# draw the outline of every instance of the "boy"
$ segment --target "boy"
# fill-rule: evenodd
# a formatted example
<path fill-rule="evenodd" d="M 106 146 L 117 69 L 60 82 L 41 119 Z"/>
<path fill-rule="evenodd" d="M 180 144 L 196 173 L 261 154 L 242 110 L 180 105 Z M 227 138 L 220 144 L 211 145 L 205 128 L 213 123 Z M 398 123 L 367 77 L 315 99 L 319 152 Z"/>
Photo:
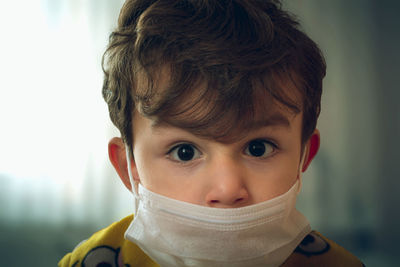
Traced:
<path fill-rule="evenodd" d="M 112 33 L 103 63 L 105 74 L 103 95 L 109 106 L 111 119 L 121 132 L 121 138 L 113 138 L 109 144 L 109 157 L 123 183 L 135 196 L 135 217 L 130 216 L 95 234 L 60 261 L 58 266 L 361 266 L 361 262 L 347 251 L 311 229 L 306 218 L 295 209 L 296 196 L 301 186 L 301 173 L 306 170 L 319 148 L 319 133 L 316 127 L 325 68 L 324 60 L 316 44 L 298 29 L 298 24 L 285 12 L 281 10 L 278 1 L 244 0 L 128 0 L 122 8 L 117 29 Z"/>

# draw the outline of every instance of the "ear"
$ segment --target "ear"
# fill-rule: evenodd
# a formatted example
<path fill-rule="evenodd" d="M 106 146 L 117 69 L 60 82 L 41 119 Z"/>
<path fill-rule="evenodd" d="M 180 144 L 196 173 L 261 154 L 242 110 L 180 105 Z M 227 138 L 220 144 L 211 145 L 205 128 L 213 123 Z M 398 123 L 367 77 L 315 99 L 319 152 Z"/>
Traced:
<path fill-rule="evenodd" d="M 306 145 L 305 150 L 305 156 L 302 168 L 302 172 L 305 172 L 313 159 L 317 153 L 319 149 L 320 145 L 320 135 L 319 130 L 315 129 L 313 133 L 309 139 Z"/>
<path fill-rule="evenodd" d="M 108 150 L 109 158 L 112 164 L 119 176 L 121 180 L 128 190 L 132 191 L 132 185 L 130 181 L 128 170 L 128 166 L 126 156 L 126 150 L 125 145 L 121 138 L 117 137 L 113 137 L 109 142 L 108 146 Z M 131 157 L 131 165 L 132 173 L 134 177 L 133 179 L 136 180 L 137 176 L 136 168 L 134 160 Z"/>

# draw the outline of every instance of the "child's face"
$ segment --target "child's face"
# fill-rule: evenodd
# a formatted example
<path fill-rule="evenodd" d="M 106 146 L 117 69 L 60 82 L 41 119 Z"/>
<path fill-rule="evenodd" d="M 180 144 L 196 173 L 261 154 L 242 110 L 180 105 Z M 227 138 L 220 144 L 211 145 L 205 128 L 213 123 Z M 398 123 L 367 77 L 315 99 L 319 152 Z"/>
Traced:
<path fill-rule="evenodd" d="M 195 204 L 206 206 L 224 208 L 234 208 L 259 203 L 275 197 L 284 193 L 294 184 L 301 171 L 301 152 L 302 112 L 296 115 L 284 109 L 277 108 L 265 119 L 265 123 L 254 128 L 242 139 L 229 143 L 223 143 L 198 137 L 185 130 L 163 124 L 157 124 L 152 120 L 144 117 L 137 112 L 134 116 L 133 127 L 134 131 L 133 150 L 134 157 L 132 165 L 133 177 L 149 190 L 168 197 Z"/>

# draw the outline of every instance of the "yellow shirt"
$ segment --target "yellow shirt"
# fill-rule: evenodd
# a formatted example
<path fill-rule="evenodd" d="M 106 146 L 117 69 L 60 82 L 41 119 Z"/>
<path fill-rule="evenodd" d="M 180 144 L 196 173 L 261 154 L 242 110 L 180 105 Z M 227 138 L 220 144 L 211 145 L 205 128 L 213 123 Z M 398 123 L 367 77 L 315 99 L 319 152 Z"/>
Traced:
<path fill-rule="evenodd" d="M 132 267 L 136 266 L 145 267 L 154 267 L 159 265 L 152 261 L 138 246 L 124 238 L 124 234 L 133 219 L 132 215 L 116 222 L 94 234 L 71 252 L 64 256 L 57 266 L 62 267 L 97 266 L 102 263 L 106 266 L 127 267 Z M 308 234 L 282 266 L 288 267 L 293 266 L 299 267 L 304 266 L 322 266 L 326 267 L 335 266 L 349 267 L 356 266 L 363 266 L 362 262 L 349 252 L 332 241 L 322 236 L 320 233 L 314 231 Z"/>

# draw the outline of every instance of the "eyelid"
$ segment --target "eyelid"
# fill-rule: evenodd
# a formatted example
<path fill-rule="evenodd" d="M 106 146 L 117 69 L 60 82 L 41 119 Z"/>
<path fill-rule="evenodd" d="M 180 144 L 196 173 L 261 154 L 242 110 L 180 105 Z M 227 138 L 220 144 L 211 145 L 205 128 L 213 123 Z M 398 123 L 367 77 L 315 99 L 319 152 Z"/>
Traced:
<path fill-rule="evenodd" d="M 170 154 L 171 152 L 177 148 L 178 148 L 183 145 L 187 145 L 191 146 L 200 152 L 200 151 L 197 147 L 197 146 L 190 142 L 186 141 L 183 141 L 179 142 L 174 142 L 174 144 L 167 146 L 169 147 L 166 153 L 166 154 Z"/>
<path fill-rule="evenodd" d="M 250 140 L 246 143 L 245 147 L 247 147 L 251 142 L 256 141 L 264 142 L 269 144 L 276 148 L 278 148 L 277 142 L 274 142 L 276 141 L 269 139 L 271 138 L 255 138 Z"/>

